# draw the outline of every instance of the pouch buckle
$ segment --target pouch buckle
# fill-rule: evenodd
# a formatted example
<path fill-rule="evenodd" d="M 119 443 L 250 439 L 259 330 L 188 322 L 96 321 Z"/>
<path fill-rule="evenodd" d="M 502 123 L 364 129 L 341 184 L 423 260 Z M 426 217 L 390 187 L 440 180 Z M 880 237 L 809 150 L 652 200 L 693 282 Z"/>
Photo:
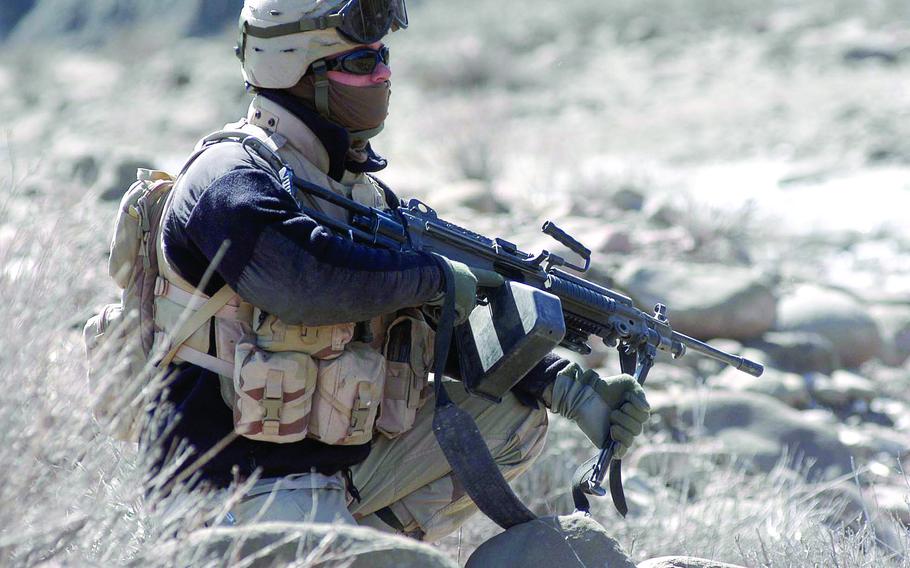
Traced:
<path fill-rule="evenodd" d="M 271 369 L 268 372 L 264 389 L 263 397 L 260 401 L 260 405 L 263 410 L 263 416 L 262 421 L 263 429 L 263 433 L 267 435 L 278 435 L 280 426 L 281 410 L 283 403 L 283 390 L 282 386 L 284 375 L 282 371 Z"/>
<path fill-rule="evenodd" d="M 364 434 L 366 430 L 373 402 L 371 394 L 371 384 L 368 382 L 361 382 L 358 386 L 358 397 L 354 404 L 351 414 L 351 423 L 349 433 L 351 435 Z"/>

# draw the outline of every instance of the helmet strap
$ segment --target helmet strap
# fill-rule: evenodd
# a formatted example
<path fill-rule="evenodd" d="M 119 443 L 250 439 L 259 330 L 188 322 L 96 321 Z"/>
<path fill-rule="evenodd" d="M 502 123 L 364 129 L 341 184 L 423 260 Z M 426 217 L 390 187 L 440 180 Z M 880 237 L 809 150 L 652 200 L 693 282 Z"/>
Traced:
<path fill-rule="evenodd" d="M 329 106 L 329 82 L 326 63 L 322 60 L 314 62 L 312 67 L 315 77 L 315 100 L 316 108 L 320 115 L 327 119 L 331 118 Z"/>

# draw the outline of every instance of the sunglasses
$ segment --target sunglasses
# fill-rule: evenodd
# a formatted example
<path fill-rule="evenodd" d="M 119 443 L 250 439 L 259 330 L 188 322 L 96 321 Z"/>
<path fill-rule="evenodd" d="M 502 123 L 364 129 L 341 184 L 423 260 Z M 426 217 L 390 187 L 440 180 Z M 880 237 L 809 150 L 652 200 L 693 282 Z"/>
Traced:
<path fill-rule="evenodd" d="M 364 48 L 349 52 L 330 59 L 325 59 L 326 71 L 341 71 L 358 75 L 369 75 L 373 73 L 377 65 L 381 63 L 389 65 L 389 49 L 386 45 L 378 49 Z"/>

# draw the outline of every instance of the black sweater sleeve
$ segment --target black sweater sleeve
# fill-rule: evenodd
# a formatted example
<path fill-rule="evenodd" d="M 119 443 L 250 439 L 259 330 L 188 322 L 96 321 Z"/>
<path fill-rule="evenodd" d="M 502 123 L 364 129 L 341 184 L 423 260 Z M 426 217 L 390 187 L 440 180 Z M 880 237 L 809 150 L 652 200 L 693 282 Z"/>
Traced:
<path fill-rule="evenodd" d="M 300 211 L 296 202 L 267 172 L 252 168 L 237 168 L 217 177 L 201 191 L 187 191 L 183 198 L 190 202 L 174 209 L 187 212 L 183 228 L 188 243 L 208 261 L 213 260 L 224 242 L 229 246 L 217 269 L 219 276 L 249 302 L 291 324 L 321 325 L 366 320 L 401 308 L 420 305 L 438 293 L 441 287 L 441 271 L 435 260 L 427 254 L 414 252 L 397 253 L 363 246 L 334 234 Z"/>

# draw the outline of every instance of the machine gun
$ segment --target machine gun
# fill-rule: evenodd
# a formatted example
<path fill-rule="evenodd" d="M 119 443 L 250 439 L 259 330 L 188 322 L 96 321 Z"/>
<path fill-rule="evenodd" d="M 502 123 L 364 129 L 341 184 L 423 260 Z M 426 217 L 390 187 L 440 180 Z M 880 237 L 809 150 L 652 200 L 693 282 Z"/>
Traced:
<path fill-rule="evenodd" d="M 581 266 L 546 250 L 532 256 L 505 239 L 487 237 L 441 219 L 433 209 L 415 198 L 388 211 L 372 208 L 296 177 L 291 168 L 256 138 L 240 133 L 240 143 L 258 153 L 278 174 L 283 187 L 300 204 L 302 212 L 339 235 L 370 246 L 396 251 L 420 251 L 437 254 L 473 267 L 496 271 L 506 279 L 507 285 L 487 292 L 481 304 L 486 309 L 475 309 L 468 321 L 454 330 L 464 382 L 470 393 L 497 401 L 557 344 L 583 355 L 591 352 L 588 342 L 593 335 L 618 350 L 622 372 L 631 374 L 643 385 L 659 351 L 679 359 L 690 349 L 757 377 L 763 373 L 763 365 L 723 351 L 672 329 L 665 306 L 658 304 L 650 314 L 636 308 L 631 298 L 565 271 L 585 272 L 591 267 L 591 251 L 549 221 L 541 230 L 582 258 Z M 499 474 L 472 419 L 465 414 L 449 413 L 440 420 L 441 398 L 448 399 L 437 378 L 437 403 L 434 431 L 450 463 L 479 508 L 504 528 L 533 519 Z M 602 485 L 609 468 L 611 493 L 618 510 L 625 516 L 627 510 L 621 484 L 620 461 L 611 459 L 617 444 L 613 441 L 577 470 L 571 491 L 577 508 L 588 513 L 587 495 L 605 496 Z M 315 198 L 339 207 L 348 212 L 348 223 L 321 212 Z M 439 353 L 439 335 L 451 335 L 437 329 L 437 371 L 442 369 L 438 358 L 448 355 L 448 339 L 444 343 L 444 353 Z M 472 463 L 473 448 L 486 455 Z M 480 484 L 465 477 L 486 477 Z M 447 433 L 451 429 L 466 431 L 462 434 Z M 490 502 L 498 500 L 511 501 L 503 505 Z"/>
<path fill-rule="evenodd" d="M 496 401 L 557 344 L 583 355 L 591 352 L 588 342 L 593 335 L 618 350 L 622 371 L 631 374 L 643 385 L 659 350 L 679 359 L 690 349 L 757 377 L 763 373 L 763 365 L 721 350 L 672 329 L 665 306 L 659 303 L 650 314 L 636 308 L 631 298 L 570 273 L 563 268 L 583 273 L 590 268 L 591 251 L 548 220 L 541 230 L 580 257 L 584 263 L 578 266 L 547 250 L 534 255 L 520 251 L 515 244 L 500 238 L 491 239 L 441 219 L 433 209 L 416 198 L 390 212 L 364 206 L 326 189 L 297 179 L 287 167 L 282 169 L 283 186 L 290 194 L 316 197 L 349 211 L 350 223 L 341 222 L 312 208 L 302 206 L 305 212 L 321 224 L 360 243 L 396 251 L 419 251 L 435 253 L 477 268 L 495 270 L 510 282 L 503 291 L 488 297 L 488 310 L 476 310 L 456 332 L 465 385 L 473 393 Z M 577 508 L 588 511 L 586 494 L 604 496 L 603 484 L 609 465 L 611 494 L 622 515 L 627 512 L 621 486 L 620 461 L 611 459 L 617 443 L 613 442 L 578 469 L 572 491 Z M 519 333 L 509 333 L 519 326 Z"/>

